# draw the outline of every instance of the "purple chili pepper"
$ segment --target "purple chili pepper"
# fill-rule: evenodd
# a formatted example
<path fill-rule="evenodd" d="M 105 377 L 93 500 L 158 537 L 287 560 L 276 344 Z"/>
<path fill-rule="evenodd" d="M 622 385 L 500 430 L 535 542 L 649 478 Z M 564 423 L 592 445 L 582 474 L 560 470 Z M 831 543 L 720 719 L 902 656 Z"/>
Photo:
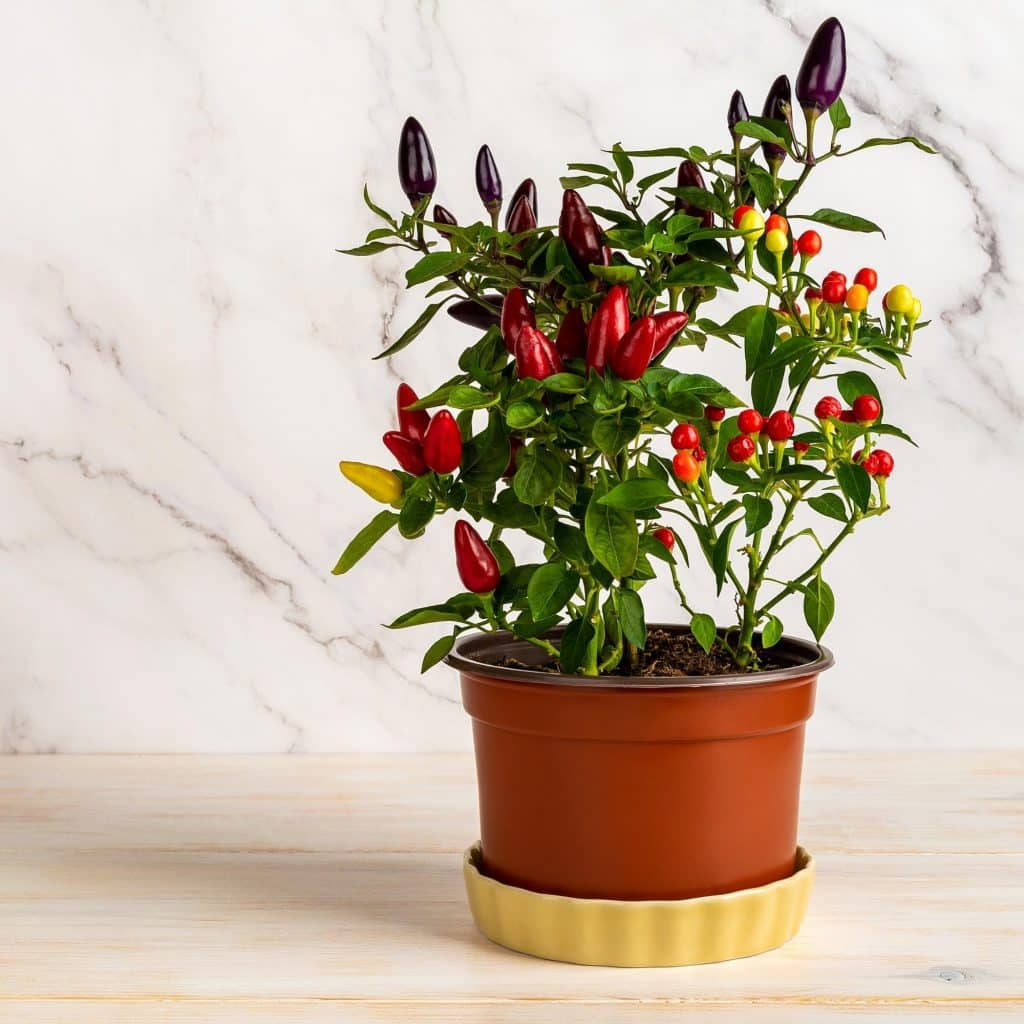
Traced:
<path fill-rule="evenodd" d="M 783 121 L 791 128 L 791 89 L 788 77 L 781 74 L 773 83 L 765 100 L 762 117 Z M 786 155 L 786 149 L 778 144 L 762 141 L 762 150 L 769 165 L 776 174 Z"/>
<path fill-rule="evenodd" d="M 538 206 L 537 191 L 535 183 L 532 178 L 526 178 L 517 188 L 510 199 L 506 219 L 506 227 L 508 227 L 508 221 L 520 198 L 525 195 L 533 212 L 535 223 L 538 216 Z"/>
<path fill-rule="evenodd" d="M 735 126 L 738 122 L 748 120 L 749 116 L 748 110 L 742 93 L 737 89 L 732 95 L 729 106 L 727 118 L 729 130 L 735 144 L 739 138 L 735 130 Z"/>
<path fill-rule="evenodd" d="M 487 145 L 483 145 L 479 150 L 476 160 L 476 185 L 478 193 L 485 207 L 494 218 L 501 206 L 502 198 L 502 184 L 499 172 L 490 149 Z"/>
<path fill-rule="evenodd" d="M 846 51 L 844 29 L 837 18 L 831 16 L 821 24 L 812 38 L 797 76 L 795 90 L 797 98 L 804 110 L 813 110 L 820 114 L 829 108 L 840 95 L 846 74 Z"/>
<path fill-rule="evenodd" d="M 436 167 L 433 153 L 428 137 L 416 118 L 409 116 L 403 126 L 400 138 L 398 157 L 398 168 L 401 187 L 414 207 L 425 197 L 434 194 L 437 182 Z"/>

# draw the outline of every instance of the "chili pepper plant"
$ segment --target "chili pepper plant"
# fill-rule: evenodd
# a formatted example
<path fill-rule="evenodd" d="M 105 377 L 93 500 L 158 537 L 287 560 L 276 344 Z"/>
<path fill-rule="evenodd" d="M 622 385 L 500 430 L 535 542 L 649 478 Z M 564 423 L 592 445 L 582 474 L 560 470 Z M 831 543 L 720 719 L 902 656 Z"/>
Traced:
<path fill-rule="evenodd" d="M 541 224 L 536 183 L 525 179 L 506 204 L 497 162 L 486 145 L 476 155 L 476 185 L 487 217 L 465 224 L 439 204 L 435 157 L 421 124 L 409 117 L 400 135 L 399 178 L 412 209 L 392 214 L 363 195 L 380 223 L 351 254 L 367 257 L 392 248 L 409 250 L 407 285 L 426 288 L 426 306 L 410 327 L 375 359 L 390 357 L 415 341 L 442 310 L 468 328 L 466 347 L 447 379 L 397 388 L 397 427 L 382 439 L 397 469 L 342 462 L 344 475 L 385 506 L 346 548 L 334 571 L 344 573 L 393 528 L 409 540 L 423 535 L 437 517 L 454 515 L 455 561 L 464 589 L 437 603 L 400 614 L 392 628 L 450 621 L 452 628 L 426 651 L 424 670 L 443 658 L 461 632 L 506 630 L 544 650 L 558 671 L 586 675 L 635 672 L 647 640 L 643 594 L 661 576 L 676 590 L 682 620 L 705 651 L 723 650 L 737 670 L 759 670 L 784 632 L 777 610 L 786 596 L 801 595 L 807 627 L 820 640 L 834 615 L 834 594 L 823 574 L 829 558 L 860 524 L 886 514 L 895 461 L 886 444 L 911 439 L 886 417 L 880 378 L 903 378 L 922 307 L 907 285 L 894 283 L 882 294 L 875 270 L 819 272 L 827 245 L 818 230 L 881 232 L 871 220 L 833 208 L 804 209 L 801 192 L 810 175 L 873 147 L 910 143 L 930 153 L 916 138 L 872 138 L 849 147 L 843 141 L 852 121 L 840 95 L 847 69 L 842 25 L 831 17 L 816 31 L 795 81 L 798 126 L 788 77 L 775 78 L 758 118 L 737 91 L 727 103 L 720 149 L 677 145 L 642 152 L 613 145 L 604 161 L 569 163 L 557 225 Z M 690 600 L 691 582 L 702 572 L 735 596 L 736 621 L 719 623 Z M 700 371 L 704 352 L 720 344 L 743 350 L 745 379 L 721 382 Z M 793 544 L 806 549 L 805 566 L 789 577 L 777 576 L 778 556 Z M 517 564 L 505 539 L 518 532 L 535 543 L 536 559 Z M 728 317 L 718 312 L 725 292 L 748 300 Z"/>

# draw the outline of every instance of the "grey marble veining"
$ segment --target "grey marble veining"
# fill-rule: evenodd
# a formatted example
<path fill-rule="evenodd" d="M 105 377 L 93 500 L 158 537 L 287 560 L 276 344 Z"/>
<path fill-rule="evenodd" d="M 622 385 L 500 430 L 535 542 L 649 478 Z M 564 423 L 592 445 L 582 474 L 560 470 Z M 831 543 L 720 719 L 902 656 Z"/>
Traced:
<path fill-rule="evenodd" d="M 809 742 L 819 746 L 1001 746 L 1020 741 L 1024 698 L 1018 510 L 1024 495 L 1024 358 L 1020 341 L 1024 145 L 1010 107 L 1024 91 L 1017 45 L 1024 15 L 1002 2 L 860 3 L 846 11 L 815 2 L 477 4 L 466 0 L 307 4 L 46 3 L 11 7 L 0 40 L 5 116 L 4 229 L 0 237 L 0 567 L 0 750 L 179 751 L 459 748 L 469 743 L 454 677 L 445 669 L 417 672 L 431 630 L 390 633 L 379 626 L 408 605 L 441 599 L 456 588 L 447 522 L 414 545 L 393 537 L 344 580 L 329 575 L 340 548 L 375 510 L 336 473 L 339 457 L 381 461 L 398 379 L 429 390 L 467 336 L 444 319 L 386 365 L 368 359 L 416 316 L 418 297 L 404 291 L 404 260 L 392 252 L 364 262 L 334 254 L 373 226 L 359 196 L 364 182 L 386 207 L 402 205 L 394 168 L 398 127 L 413 112 L 428 128 L 440 166 L 439 200 L 465 219 L 477 216 L 472 157 L 483 141 L 492 147 L 509 191 L 527 174 L 538 180 L 542 221 L 554 219 L 564 162 L 597 159 L 603 145 L 720 144 L 728 95 L 740 86 L 754 110 L 775 74 L 795 71 L 810 31 L 830 12 L 844 17 L 852 61 L 845 96 L 855 122 L 849 137 L 916 133 L 939 152 L 930 159 L 909 148 L 870 151 L 812 177 L 804 206 L 832 205 L 879 220 L 889 240 L 827 232 L 822 262 L 848 270 L 870 262 L 886 282 L 908 281 L 936 323 L 918 339 L 909 382 L 886 381 L 887 410 L 922 446 L 898 447 L 889 518 L 865 524 L 827 572 L 840 602 L 829 640 L 840 663 L 823 681 Z M 734 357 L 716 349 L 707 356 L 707 372 L 732 374 Z M 652 600 L 652 617 L 676 615 L 669 587 Z M 801 627 L 796 607 L 783 609 L 790 629 Z"/>

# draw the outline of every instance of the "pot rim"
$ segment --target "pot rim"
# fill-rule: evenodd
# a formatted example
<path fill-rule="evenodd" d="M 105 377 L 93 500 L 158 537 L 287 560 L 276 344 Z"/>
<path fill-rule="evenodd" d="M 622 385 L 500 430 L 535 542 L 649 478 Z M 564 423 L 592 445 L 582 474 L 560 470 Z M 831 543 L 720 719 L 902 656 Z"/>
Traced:
<path fill-rule="evenodd" d="M 486 632 L 475 631 L 461 635 L 443 661 L 460 672 L 508 682 L 607 690 L 638 689 L 679 689 L 757 686 L 815 676 L 835 665 L 835 659 L 831 650 L 817 643 L 785 634 L 772 649 L 773 653 L 794 663 L 754 673 L 737 672 L 717 675 L 693 676 L 597 676 L 565 675 L 544 671 L 498 666 L 479 659 L 475 655 L 509 646 L 521 652 L 532 652 L 540 650 L 508 631 Z M 690 633 L 689 627 L 683 624 L 663 623 L 649 623 L 647 627 L 678 633 Z M 565 627 L 558 627 L 544 635 L 548 637 L 561 636 Z"/>

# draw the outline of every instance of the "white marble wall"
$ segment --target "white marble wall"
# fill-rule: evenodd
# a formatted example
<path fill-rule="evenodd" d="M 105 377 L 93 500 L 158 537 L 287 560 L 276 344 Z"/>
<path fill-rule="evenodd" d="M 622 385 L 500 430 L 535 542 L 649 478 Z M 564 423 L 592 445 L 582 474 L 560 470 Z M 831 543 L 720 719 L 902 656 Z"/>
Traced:
<path fill-rule="evenodd" d="M 930 160 L 912 149 L 878 150 L 821 174 L 806 203 L 850 209 L 883 222 L 890 240 L 827 234 L 828 262 L 850 270 L 871 261 L 886 280 L 907 279 L 940 323 L 918 339 L 910 383 L 888 382 L 888 409 L 923 445 L 898 449 L 890 518 L 866 525 L 828 573 L 841 602 L 830 640 L 840 664 L 824 681 L 810 742 L 841 747 L 1006 745 L 1022 739 L 1021 506 L 1024 501 L 1024 372 L 1018 291 L 1024 271 L 1023 141 L 1016 123 L 1024 82 L 1016 46 L 1024 30 L 1020 9 L 995 0 L 851 4 L 634 0 L 630 3 L 454 0 L 279 2 L 41 2 L 4 4 L 0 75 L 4 101 L 0 253 L 0 748 L 6 751 L 256 751 L 465 747 L 469 737 L 452 673 L 442 667 L 421 678 L 417 666 L 431 630 L 389 633 L 378 625 L 408 605 L 443 598 L 456 587 L 447 524 L 415 546 L 393 538 L 348 578 L 330 577 L 336 554 L 374 509 L 337 475 L 338 457 L 378 460 L 398 378 L 429 389 L 466 335 L 447 320 L 387 365 L 367 358 L 414 317 L 418 299 L 403 292 L 399 256 L 357 262 L 332 251 L 360 241 L 371 220 L 359 197 L 363 181 L 391 207 L 401 205 L 394 169 L 398 126 L 412 112 L 428 127 L 440 167 L 440 199 L 464 218 L 478 214 L 471 172 L 477 146 L 490 143 L 509 188 L 528 173 L 538 180 L 543 220 L 557 213 L 557 176 L 565 161 L 595 159 L 603 145 L 720 144 L 728 94 L 739 85 L 754 105 L 776 73 L 795 73 L 808 33 L 830 12 L 845 17 L 851 61 L 846 97 L 858 135 L 918 133 L 941 152 Z M 655 605 L 672 615 L 667 592 Z"/>

